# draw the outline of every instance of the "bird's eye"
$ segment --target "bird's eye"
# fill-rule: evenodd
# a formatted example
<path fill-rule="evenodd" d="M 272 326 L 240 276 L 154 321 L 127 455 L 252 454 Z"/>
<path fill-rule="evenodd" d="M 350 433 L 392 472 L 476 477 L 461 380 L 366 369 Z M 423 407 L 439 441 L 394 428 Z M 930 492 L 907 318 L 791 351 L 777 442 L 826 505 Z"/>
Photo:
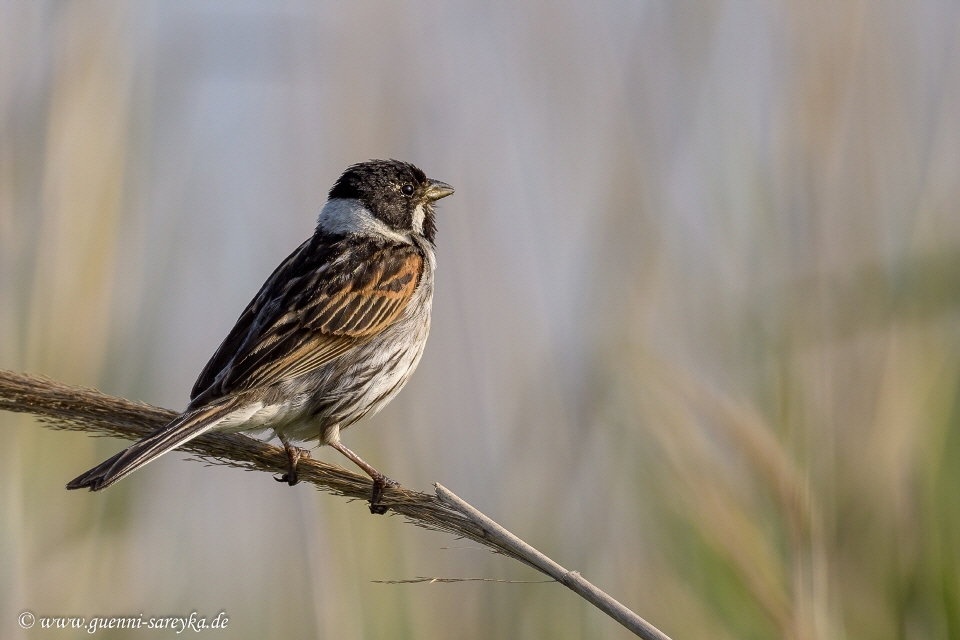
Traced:
<path fill-rule="evenodd" d="M 401 191 L 405 196 L 409 196 L 413 195 L 414 191 L 414 187 L 410 184 L 406 184 L 401 187 Z"/>

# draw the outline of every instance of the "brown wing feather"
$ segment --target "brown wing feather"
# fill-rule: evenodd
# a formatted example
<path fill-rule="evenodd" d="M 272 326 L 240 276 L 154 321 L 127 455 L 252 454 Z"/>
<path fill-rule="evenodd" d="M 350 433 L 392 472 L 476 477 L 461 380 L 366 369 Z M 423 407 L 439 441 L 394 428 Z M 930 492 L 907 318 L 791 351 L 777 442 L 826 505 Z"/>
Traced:
<path fill-rule="evenodd" d="M 419 283 L 424 260 L 415 247 L 407 245 L 379 245 L 358 247 L 342 242 L 331 244 L 303 245 L 277 269 L 248 307 L 197 381 L 192 407 L 233 392 L 266 386 L 311 372 L 378 334 L 399 317 Z"/>

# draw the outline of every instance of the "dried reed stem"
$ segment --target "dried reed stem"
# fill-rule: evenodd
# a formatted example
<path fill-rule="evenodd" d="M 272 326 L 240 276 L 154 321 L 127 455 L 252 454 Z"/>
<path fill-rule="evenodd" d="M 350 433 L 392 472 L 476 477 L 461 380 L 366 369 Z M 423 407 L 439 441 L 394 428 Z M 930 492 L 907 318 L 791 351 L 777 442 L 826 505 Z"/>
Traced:
<path fill-rule="evenodd" d="M 416 525 L 470 539 L 534 568 L 566 586 L 640 637 L 649 640 L 670 640 L 667 636 L 573 571 L 569 571 L 521 540 L 442 486 L 437 483 L 435 495 L 399 488 L 387 488 L 381 502 Z M 54 429 L 80 431 L 135 440 L 164 425 L 178 414 L 172 411 L 107 395 L 93 389 L 65 385 L 43 377 L 0 370 L 0 410 L 34 414 L 47 426 Z M 287 457 L 282 449 L 243 435 L 207 433 L 179 448 L 211 463 L 281 474 L 287 467 Z M 371 494 L 371 479 L 331 464 L 304 458 L 298 464 L 298 478 L 332 494 L 366 500 Z"/>

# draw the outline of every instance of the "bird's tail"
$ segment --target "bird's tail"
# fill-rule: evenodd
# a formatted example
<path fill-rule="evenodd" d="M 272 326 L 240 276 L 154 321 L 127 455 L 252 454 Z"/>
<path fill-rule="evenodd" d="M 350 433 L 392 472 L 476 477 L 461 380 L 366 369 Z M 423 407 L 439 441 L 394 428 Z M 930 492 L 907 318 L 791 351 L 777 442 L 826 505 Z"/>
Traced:
<path fill-rule="evenodd" d="M 213 428 L 235 409 L 230 402 L 183 413 L 168 424 L 76 478 L 66 485 L 67 490 L 88 488 L 92 491 L 98 491 L 113 484 L 162 455 Z"/>

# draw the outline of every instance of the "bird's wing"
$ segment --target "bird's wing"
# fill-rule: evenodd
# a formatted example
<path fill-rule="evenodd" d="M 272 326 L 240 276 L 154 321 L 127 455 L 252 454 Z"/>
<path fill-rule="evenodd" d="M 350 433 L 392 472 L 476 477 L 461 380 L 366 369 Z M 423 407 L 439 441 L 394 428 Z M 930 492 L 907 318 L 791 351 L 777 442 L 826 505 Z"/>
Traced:
<path fill-rule="evenodd" d="M 235 326 L 201 373 L 191 395 L 191 407 L 202 405 L 231 393 L 266 386 L 308 373 L 373 337 L 396 320 L 410 299 L 422 275 L 423 258 L 418 249 L 412 245 L 365 243 L 361 245 L 343 240 L 333 241 L 312 238 L 299 247 L 277 268 L 239 318 Z"/>

